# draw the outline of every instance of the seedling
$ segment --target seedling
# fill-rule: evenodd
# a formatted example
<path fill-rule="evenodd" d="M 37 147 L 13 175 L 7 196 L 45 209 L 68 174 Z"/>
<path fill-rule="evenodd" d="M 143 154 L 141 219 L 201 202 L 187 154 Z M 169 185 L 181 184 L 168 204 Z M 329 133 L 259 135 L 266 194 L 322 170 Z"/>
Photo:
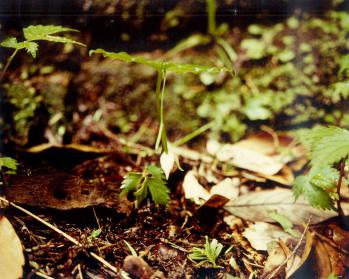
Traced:
<path fill-rule="evenodd" d="M 132 247 L 130 243 L 125 240 L 123 240 L 126 246 L 130 252 L 132 256 L 138 257 L 138 255 L 134 248 Z"/>
<path fill-rule="evenodd" d="M 65 44 L 69 43 L 76 44 L 83 46 L 86 46 L 81 43 L 65 37 L 53 35 L 55 34 L 65 32 L 80 32 L 77 30 L 68 28 L 60 26 L 50 25 L 31 25 L 23 29 L 23 35 L 25 39 L 24 41 L 18 42 L 16 37 L 9 37 L 0 43 L 2 47 L 14 49 L 5 66 L 2 73 L 0 80 L 2 79 L 4 74 L 8 68 L 11 62 L 15 56 L 19 51 L 23 49 L 27 51 L 34 58 L 36 58 L 37 53 L 39 45 L 38 45 L 37 41 L 45 41 L 61 43 Z"/>
<path fill-rule="evenodd" d="M 207 262 L 212 264 L 214 268 L 220 268 L 220 266 L 216 264 L 217 259 L 221 253 L 224 246 L 215 239 L 213 239 L 210 243 L 209 241 L 207 235 L 205 238 L 205 243 L 203 246 L 203 248 L 195 247 L 191 249 L 188 258 L 193 261 L 197 263 L 199 266 Z"/>
<path fill-rule="evenodd" d="M 301 194 L 307 199 L 312 206 L 327 209 L 333 209 L 338 211 L 339 215 L 343 216 L 343 211 L 340 204 L 341 198 L 341 186 L 346 174 L 345 167 L 349 153 L 349 130 L 331 126 L 333 127 L 320 127 L 312 130 L 301 137 L 301 141 L 310 151 L 310 163 L 311 167 L 308 174 L 299 176 L 295 180 L 293 187 L 294 194 L 297 199 Z M 336 200 L 337 207 L 333 206 Z"/>
<path fill-rule="evenodd" d="M 122 183 L 121 190 L 122 188 L 121 196 L 125 196 L 130 192 L 132 192 L 136 200 L 137 207 L 142 201 L 148 197 L 149 193 L 152 199 L 155 204 L 164 205 L 168 204 L 169 196 L 169 189 L 168 189 L 163 171 L 159 168 L 152 165 L 147 167 L 142 173 L 136 172 L 129 172 L 125 177 Z"/>
<path fill-rule="evenodd" d="M 164 120 L 164 99 L 166 83 L 166 78 L 168 73 L 184 74 L 189 73 L 200 74 L 205 72 L 209 73 L 216 74 L 220 72 L 227 71 L 232 72 L 228 69 L 223 67 L 215 67 L 191 64 L 183 64 L 177 63 L 158 60 L 154 60 L 148 59 L 144 57 L 138 56 L 133 56 L 125 52 L 109 52 L 102 49 L 90 50 L 90 55 L 95 54 L 102 54 L 106 58 L 118 59 L 125 62 L 142 64 L 150 67 L 157 71 L 156 95 L 156 99 L 158 103 L 160 124 L 157 138 L 156 140 L 155 149 L 159 148 L 161 144 L 165 153 L 168 153 L 168 142 L 167 138 L 165 125 Z"/>

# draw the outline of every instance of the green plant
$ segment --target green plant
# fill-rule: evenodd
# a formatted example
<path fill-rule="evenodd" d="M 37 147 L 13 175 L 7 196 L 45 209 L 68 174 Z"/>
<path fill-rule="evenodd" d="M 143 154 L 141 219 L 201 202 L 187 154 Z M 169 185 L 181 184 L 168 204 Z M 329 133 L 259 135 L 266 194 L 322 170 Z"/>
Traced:
<path fill-rule="evenodd" d="M 11 174 L 15 174 L 17 169 L 17 166 L 18 164 L 16 160 L 10 157 L 0 157 L 0 171 L 6 171 L 6 173 Z"/>
<path fill-rule="evenodd" d="M 341 198 L 340 190 L 346 173 L 345 168 L 349 152 L 349 131 L 341 128 L 340 127 L 319 127 L 306 132 L 301 137 L 301 142 L 310 150 L 310 169 L 307 175 L 302 175 L 297 177 L 294 183 L 293 190 L 296 198 L 302 195 L 315 207 L 319 207 L 325 209 L 336 209 L 341 216 L 343 213 L 340 202 Z M 337 200 L 337 209 L 333 204 Z"/>
<path fill-rule="evenodd" d="M 142 173 L 138 172 L 130 172 L 125 176 L 121 186 L 122 191 L 120 195 L 123 196 L 127 195 L 129 192 L 133 192 L 134 198 L 135 196 L 137 206 L 145 199 L 150 195 L 152 199 L 155 204 L 164 205 L 168 204 L 169 198 L 169 190 L 166 184 L 166 180 L 163 172 L 161 168 L 152 165 L 147 167 L 146 167 Z"/>
<path fill-rule="evenodd" d="M 126 246 L 130 252 L 132 256 L 138 257 L 138 253 L 136 251 L 131 245 L 128 241 L 124 240 L 123 240 Z"/>
<path fill-rule="evenodd" d="M 223 71 L 230 71 L 229 69 L 222 67 L 207 66 L 191 64 L 183 64 L 171 62 L 156 60 L 148 59 L 144 57 L 138 56 L 133 56 L 125 52 L 109 52 L 102 49 L 90 50 L 90 54 L 102 54 L 106 58 L 118 59 L 125 62 L 142 64 L 150 67 L 157 71 L 156 95 L 157 105 L 159 110 L 159 114 L 160 124 L 157 138 L 156 140 L 155 149 L 158 149 L 161 144 L 166 154 L 168 151 L 168 143 L 164 119 L 164 100 L 167 74 L 173 72 L 171 73 L 182 74 L 191 73 L 198 74 L 206 72 L 207 73 L 215 74 L 219 73 Z"/>
<path fill-rule="evenodd" d="M 46 41 L 66 44 L 71 43 L 85 46 L 84 44 L 65 37 L 53 35 L 62 32 L 78 32 L 78 30 L 67 28 L 61 26 L 47 25 L 31 25 L 23 29 L 23 35 L 25 39 L 24 41 L 18 42 L 16 37 L 8 37 L 0 43 L 0 46 L 7 48 L 14 49 L 14 50 L 8 59 L 3 69 L 0 77 L 0 81 L 2 81 L 3 77 L 12 61 L 18 52 L 23 49 L 32 55 L 33 59 L 36 57 L 39 45 L 38 45 L 37 41 Z M 35 92 L 21 88 L 13 86 L 14 91 L 29 95 L 27 97 L 22 99 L 12 96 L 10 102 L 21 109 L 15 116 L 15 120 L 17 125 L 21 126 L 27 117 L 32 117 L 38 102 L 40 102 L 40 98 L 34 96 Z M 0 169 L 2 172 L 2 167 L 9 168 L 11 173 L 15 173 L 17 166 L 17 161 L 9 157 L 0 157 Z M 27 102 L 29 97 L 29 103 Z"/>
<path fill-rule="evenodd" d="M 212 42 L 214 43 L 214 50 L 218 57 L 220 62 L 228 68 L 233 69 L 234 67 L 233 63 L 237 57 L 235 50 L 231 46 L 222 36 L 227 32 L 229 27 L 227 23 L 223 23 L 217 26 L 216 19 L 216 0 L 206 0 L 207 14 L 207 34 L 194 34 L 183 40 L 178 43 L 175 47 L 168 51 L 167 56 L 172 56 L 182 51 L 201 45 L 206 45 Z"/>
<path fill-rule="evenodd" d="M 11 55 L 8 59 L 2 73 L 1 79 L 8 68 L 11 62 L 15 56 L 19 51 L 23 49 L 32 55 L 33 58 L 36 58 L 37 53 L 39 45 L 38 45 L 37 41 L 45 41 L 61 43 L 67 44 L 68 43 L 77 44 L 82 46 L 86 46 L 81 43 L 65 37 L 60 36 L 56 36 L 55 34 L 65 32 L 78 32 L 78 30 L 68 28 L 60 26 L 50 25 L 31 25 L 23 29 L 23 35 L 25 39 L 24 41 L 18 42 L 16 37 L 9 37 L 2 41 L 0 44 L 2 47 L 14 49 L 13 53 Z"/>
<path fill-rule="evenodd" d="M 205 238 L 205 243 L 203 246 L 203 248 L 195 247 L 190 250 L 190 254 L 188 256 L 189 259 L 195 262 L 199 265 L 201 265 L 207 262 L 212 264 L 214 268 L 219 268 L 220 266 L 216 264 L 217 259 L 221 253 L 224 246 L 215 239 L 213 239 L 210 243 L 209 241 L 207 235 Z"/>

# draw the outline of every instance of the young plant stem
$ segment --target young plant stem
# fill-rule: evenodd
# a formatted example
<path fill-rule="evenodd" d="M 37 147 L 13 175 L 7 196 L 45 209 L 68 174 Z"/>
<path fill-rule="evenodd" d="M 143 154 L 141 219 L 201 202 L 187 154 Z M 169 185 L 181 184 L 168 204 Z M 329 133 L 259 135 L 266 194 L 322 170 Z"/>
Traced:
<path fill-rule="evenodd" d="M 344 219 L 344 212 L 341 206 L 341 192 L 340 194 L 341 189 L 342 181 L 345 175 L 345 164 L 346 158 L 343 158 L 339 163 L 339 172 L 340 170 L 339 178 L 337 182 L 337 196 L 338 194 L 337 206 L 338 214 L 341 219 Z"/>
<path fill-rule="evenodd" d="M 15 49 L 14 51 L 8 59 L 5 66 L 2 71 L 1 74 L 0 78 L 0 82 L 2 81 L 5 74 L 9 66 L 14 58 L 18 51 L 18 49 Z"/>
<path fill-rule="evenodd" d="M 172 144 L 175 146 L 179 146 L 184 144 L 196 137 L 207 130 L 213 127 L 214 126 L 214 122 L 212 121 L 208 123 L 190 133 L 179 139 Z"/>
<path fill-rule="evenodd" d="M 216 32 L 216 1 L 214 0 L 207 0 L 207 5 L 208 23 L 208 33 L 214 36 Z"/>
<path fill-rule="evenodd" d="M 161 142 L 164 149 L 165 153 L 168 153 L 168 149 L 166 132 L 165 128 L 164 119 L 164 98 L 166 82 L 166 71 L 165 69 L 161 71 L 162 83 L 161 94 L 159 94 L 157 90 L 157 95 L 160 95 L 160 125 L 158 134 L 155 146 L 155 149 L 158 149 L 160 145 L 160 141 Z M 158 90 L 158 82 L 157 84 L 157 88 Z"/>

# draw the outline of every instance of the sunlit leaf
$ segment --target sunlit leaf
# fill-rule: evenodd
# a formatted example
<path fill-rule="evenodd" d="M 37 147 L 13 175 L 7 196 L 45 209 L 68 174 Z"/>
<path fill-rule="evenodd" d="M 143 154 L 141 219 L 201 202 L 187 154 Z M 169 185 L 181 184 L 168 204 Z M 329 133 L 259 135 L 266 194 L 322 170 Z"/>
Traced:
<path fill-rule="evenodd" d="M 102 49 L 90 50 L 90 55 L 95 54 L 101 54 L 107 58 L 117 59 L 126 62 L 130 63 L 131 62 L 146 65 L 158 71 L 174 72 L 178 74 L 191 73 L 199 74 L 203 72 L 216 73 L 226 71 L 230 71 L 229 69 L 221 67 L 204 66 L 200 65 L 190 64 L 183 64 L 150 59 L 140 56 L 133 56 L 125 52 L 119 52 L 117 53 L 113 52 L 109 52 Z"/>

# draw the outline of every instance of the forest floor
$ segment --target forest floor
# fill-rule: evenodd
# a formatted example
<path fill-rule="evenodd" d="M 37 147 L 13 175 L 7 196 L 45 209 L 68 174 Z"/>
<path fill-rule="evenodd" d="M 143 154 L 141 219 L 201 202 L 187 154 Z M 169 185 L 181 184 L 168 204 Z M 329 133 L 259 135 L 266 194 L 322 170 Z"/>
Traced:
<path fill-rule="evenodd" d="M 308 167 L 308 152 L 298 141 L 295 132 L 278 129 L 272 124 L 290 120 L 291 116 L 284 114 L 283 118 L 273 117 L 261 97 L 255 93 L 256 101 L 245 112 L 228 111 L 228 118 L 234 113 L 244 119 L 233 123 L 232 136 L 236 132 L 238 140 L 232 140 L 222 127 L 211 127 L 223 130 L 217 140 L 202 131 L 185 144 L 170 145 L 169 154 L 162 154 L 152 149 L 159 126 L 155 103 L 157 97 L 148 95 L 155 88 L 156 74 L 144 66 L 88 57 L 86 49 L 43 47 L 38 65 L 32 65 L 29 59 L 21 57 L 6 74 L 6 82 L 17 86 L 7 88 L 9 95 L 14 94 L 6 104 L 8 125 L 5 145 L 19 163 L 16 175 L 5 174 L 3 195 L 0 199 L 0 254 L 8 255 L 6 264 L 19 274 L 24 263 L 24 278 L 276 278 L 349 278 L 349 242 L 348 219 L 338 217 L 337 212 L 312 207 L 303 197 L 295 199 L 292 189 L 294 178 Z M 201 77 L 201 81 L 180 79 L 169 74 L 168 81 L 169 91 L 182 93 L 167 95 L 165 107 L 168 136 L 174 144 L 178 138 L 198 128 L 201 120 L 221 112 L 208 107 L 208 116 L 192 118 L 198 106 L 192 95 L 204 95 L 207 89 L 220 97 L 230 76 L 223 72 L 212 83 L 210 75 Z M 131 192 L 126 196 L 120 195 L 123 178 L 130 172 L 142 173 L 150 165 L 161 165 L 171 194 L 168 205 L 156 205 L 149 196 L 138 204 Z M 289 79 L 301 83 L 296 77 L 282 77 L 289 64 L 282 59 L 294 59 L 284 53 L 281 60 L 272 60 L 264 65 L 277 68 L 275 72 L 266 67 L 262 72 L 272 72 L 277 77 L 269 81 L 265 95 L 278 86 L 275 92 L 279 94 Z M 261 71 L 249 72 L 238 81 L 227 86 L 238 86 L 247 108 L 244 94 L 262 85 L 251 82 Z M 189 57 L 196 61 L 217 59 L 209 44 L 186 52 L 176 58 Z M 263 67 L 263 63 L 248 59 L 244 50 L 239 49 L 236 65 Z M 342 206 L 345 214 L 349 215 L 349 192 L 345 178 L 341 186 Z M 320 84 L 317 75 L 325 77 L 329 74 L 318 70 L 314 61 L 309 83 Z M 236 45 L 245 31 L 235 27 L 229 34 L 229 42 Z M 34 110 L 29 112 L 14 106 L 27 98 L 33 104 Z M 24 122 L 9 120 L 16 109 L 28 114 Z M 148 57 L 157 59 L 165 55 L 162 50 L 140 53 Z M 216 100 L 213 96 L 207 103 L 222 102 L 216 106 L 234 103 L 231 99 Z M 282 35 L 287 36 L 296 29 L 291 20 Z M 304 114 L 308 124 L 316 121 Z M 264 54 L 258 59 L 267 60 L 270 54 Z M 276 40 L 276 45 L 283 49 L 283 43 Z M 316 117 L 325 117 L 316 111 Z"/>

